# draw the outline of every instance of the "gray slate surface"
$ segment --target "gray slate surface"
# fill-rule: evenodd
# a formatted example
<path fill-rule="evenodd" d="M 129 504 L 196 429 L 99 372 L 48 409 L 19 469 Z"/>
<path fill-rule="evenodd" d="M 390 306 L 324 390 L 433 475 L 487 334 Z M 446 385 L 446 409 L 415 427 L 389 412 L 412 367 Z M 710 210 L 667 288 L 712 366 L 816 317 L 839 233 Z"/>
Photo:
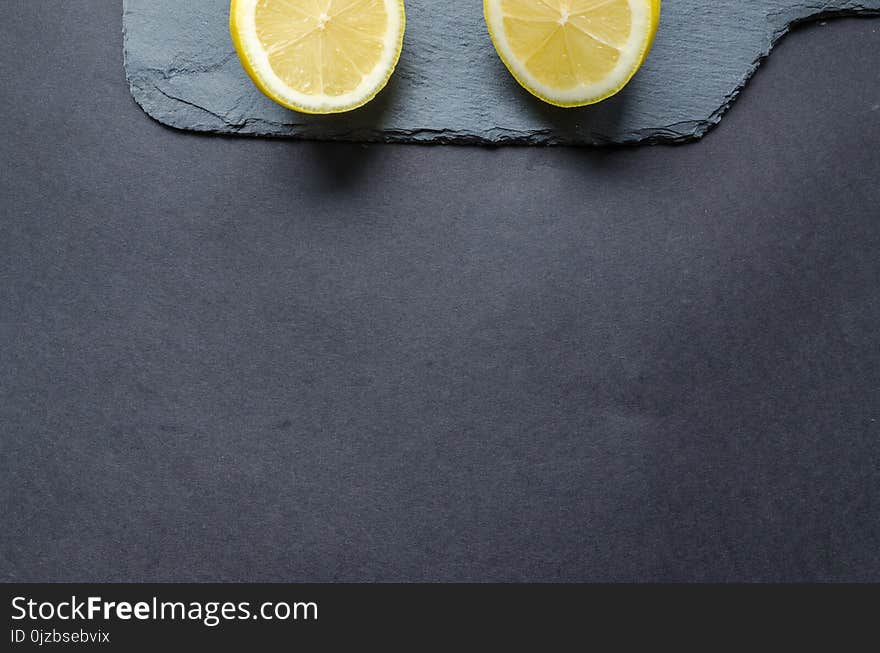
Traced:
<path fill-rule="evenodd" d="M 880 20 L 843 20 L 806 28 L 784 40 L 713 135 L 690 148 L 399 147 L 204 137 L 163 128 L 139 111 L 120 78 L 119 2 L 16 1 L 0 27 L 0 120 L 8 126 L 0 147 L 0 337 L 0 579 L 11 582 L 408 581 L 880 581 L 880 184 Z"/>
<path fill-rule="evenodd" d="M 665 0 L 661 26 L 652 54 L 640 73 L 620 95 L 596 106 L 572 110 L 554 108 L 532 97 L 516 84 L 499 60 L 486 33 L 480 0 L 462 2 L 407 1 L 408 26 L 402 60 L 389 87 L 366 108 L 341 116 L 304 116 L 277 106 L 258 91 L 241 68 L 228 33 L 228 0 L 124 0 L 125 58 L 127 74 L 134 97 L 149 115 L 169 126 L 197 131 L 359 141 L 439 142 L 472 143 L 574 144 L 682 141 L 701 137 L 720 119 L 777 40 L 796 22 L 822 15 L 880 12 L 880 0 L 849 1 L 769 0 L 710 4 L 702 0 Z"/>

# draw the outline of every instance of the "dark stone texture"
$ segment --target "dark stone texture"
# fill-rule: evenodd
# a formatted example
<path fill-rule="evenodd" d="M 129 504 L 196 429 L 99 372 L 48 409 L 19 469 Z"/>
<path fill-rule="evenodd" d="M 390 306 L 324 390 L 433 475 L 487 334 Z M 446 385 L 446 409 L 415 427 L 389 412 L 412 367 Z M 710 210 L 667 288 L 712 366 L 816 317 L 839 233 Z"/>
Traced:
<path fill-rule="evenodd" d="M 0 578 L 10 581 L 629 580 L 880 580 L 880 185 L 880 21 L 849 19 L 804 27 L 782 42 L 712 137 L 683 148 L 437 148 L 210 137 L 168 129 L 147 118 L 130 98 L 120 62 L 119 2 L 12 2 L 0 28 L 0 156 Z"/>
<path fill-rule="evenodd" d="M 389 87 L 366 108 L 339 116 L 307 116 L 286 110 L 261 95 L 241 68 L 228 35 L 228 0 L 124 0 L 126 69 L 134 98 L 151 116 L 169 126 L 200 131 L 359 141 L 544 144 L 625 143 L 692 140 L 701 136 L 717 123 L 774 44 L 796 22 L 815 17 L 880 11 L 880 0 L 814 2 L 809 0 L 750 0 L 746 2 L 706 2 L 702 0 L 666 0 L 655 46 L 643 69 L 621 94 L 596 106 L 579 109 L 558 109 L 535 99 L 517 85 L 497 57 L 484 26 L 481 2 L 407 1 L 408 27 L 402 60 Z"/>

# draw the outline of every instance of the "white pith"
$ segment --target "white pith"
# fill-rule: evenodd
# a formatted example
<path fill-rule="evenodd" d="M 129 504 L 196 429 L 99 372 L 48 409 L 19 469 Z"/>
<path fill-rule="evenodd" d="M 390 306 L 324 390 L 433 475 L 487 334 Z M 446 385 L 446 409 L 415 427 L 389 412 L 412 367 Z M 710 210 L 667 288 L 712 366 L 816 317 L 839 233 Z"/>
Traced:
<path fill-rule="evenodd" d="M 235 18 L 241 38 L 241 46 L 249 63 L 269 92 L 290 106 L 304 108 L 317 113 L 322 113 L 348 109 L 361 104 L 373 97 L 385 83 L 397 62 L 404 24 L 399 0 L 384 0 L 388 21 L 388 26 L 380 60 L 355 89 L 342 95 L 308 94 L 300 92 L 286 84 L 275 72 L 270 63 L 268 54 L 263 48 L 257 35 L 255 10 L 258 0 L 238 0 Z"/>
<path fill-rule="evenodd" d="M 631 12 L 632 25 L 628 40 L 619 50 L 620 56 L 614 68 L 602 80 L 589 84 L 582 83 L 565 90 L 547 85 L 538 80 L 516 56 L 510 46 L 504 26 L 503 0 L 487 0 L 486 17 L 500 55 L 516 77 L 538 96 L 558 103 L 575 105 L 611 95 L 627 82 L 639 64 L 649 45 L 649 41 L 652 30 L 652 6 L 650 0 L 628 0 Z M 560 24 L 564 23 L 567 17 L 561 15 Z"/>

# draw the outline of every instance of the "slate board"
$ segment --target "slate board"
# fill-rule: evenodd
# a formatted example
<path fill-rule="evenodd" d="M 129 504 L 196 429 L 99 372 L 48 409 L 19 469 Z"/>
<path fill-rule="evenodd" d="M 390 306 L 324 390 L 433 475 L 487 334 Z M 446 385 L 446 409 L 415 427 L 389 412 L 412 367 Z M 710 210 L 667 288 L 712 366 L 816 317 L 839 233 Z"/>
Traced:
<path fill-rule="evenodd" d="M 241 68 L 228 33 L 228 0 L 123 0 L 125 68 L 133 96 L 149 115 L 168 126 L 195 131 L 355 141 L 445 142 L 450 143 L 588 144 L 684 141 L 701 137 L 720 119 L 777 40 L 796 22 L 821 16 L 880 13 L 880 1 L 748 0 L 712 4 L 701 0 L 665 0 L 658 37 L 648 61 L 627 88 L 611 100 L 583 109 L 557 109 L 532 97 L 511 78 L 494 51 L 484 25 L 481 0 L 406 0 L 408 23 L 401 63 L 388 87 L 368 107 L 338 116 L 305 116 L 277 106 L 258 91 Z"/>

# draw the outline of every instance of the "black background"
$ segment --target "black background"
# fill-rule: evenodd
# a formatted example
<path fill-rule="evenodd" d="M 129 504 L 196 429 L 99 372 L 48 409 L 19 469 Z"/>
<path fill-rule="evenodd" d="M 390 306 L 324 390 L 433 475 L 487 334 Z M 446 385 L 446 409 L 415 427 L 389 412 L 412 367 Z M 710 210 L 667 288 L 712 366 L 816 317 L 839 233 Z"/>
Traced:
<path fill-rule="evenodd" d="M 0 417 L 1 577 L 5 581 L 650 580 L 877 580 L 880 575 L 880 255 L 880 21 L 848 19 L 801 29 L 781 44 L 719 128 L 697 145 L 613 150 L 338 145 L 208 137 L 174 132 L 148 119 L 130 99 L 122 71 L 120 2 L 8 2 L 0 28 Z"/>

